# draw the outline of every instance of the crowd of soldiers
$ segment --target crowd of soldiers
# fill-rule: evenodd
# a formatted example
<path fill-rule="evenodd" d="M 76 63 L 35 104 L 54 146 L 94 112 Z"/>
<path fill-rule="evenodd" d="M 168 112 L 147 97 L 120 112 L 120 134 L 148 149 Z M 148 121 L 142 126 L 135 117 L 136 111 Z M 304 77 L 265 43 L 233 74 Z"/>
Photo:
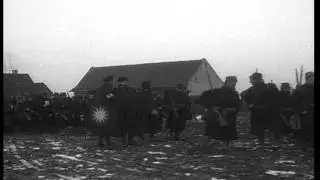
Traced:
<path fill-rule="evenodd" d="M 237 138 L 236 122 L 237 116 L 241 102 L 245 104 L 246 109 L 248 113 L 248 118 L 250 121 L 250 131 L 252 135 L 258 138 L 259 142 L 262 146 L 265 144 L 265 133 L 268 129 L 273 135 L 273 139 L 275 144 L 283 143 L 288 137 L 295 140 L 302 149 L 312 148 L 314 143 L 314 72 L 307 72 L 305 75 L 305 84 L 297 86 L 293 91 L 289 83 L 282 83 L 280 91 L 274 83 L 265 83 L 261 73 L 255 72 L 250 77 L 251 87 L 239 94 L 235 89 L 237 78 L 232 76 L 226 78 L 225 84 L 222 88 L 210 90 L 203 93 L 200 98 L 201 102 L 207 110 L 204 116 L 207 125 L 205 134 L 209 137 L 225 141 L 228 147 L 230 141 Z"/>
<path fill-rule="evenodd" d="M 144 81 L 138 90 L 129 86 L 127 77 L 118 77 L 117 86 L 113 87 L 114 77 L 108 76 L 94 94 L 85 98 L 53 97 L 26 97 L 18 99 L 14 98 L 5 101 L 5 132 L 16 131 L 17 126 L 20 131 L 47 132 L 56 132 L 65 127 L 82 125 L 90 130 L 94 135 L 98 136 L 98 146 L 104 146 L 104 141 L 107 146 L 113 146 L 111 137 L 121 138 L 124 144 L 139 145 L 137 138 L 145 140 L 153 136 L 157 131 L 167 129 L 174 140 L 179 140 L 180 135 L 186 127 L 187 121 L 192 118 L 191 105 L 190 99 L 184 85 L 178 83 L 175 89 L 166 89 L 164 95 L 153 92 L 150 82 Z M 297 87 L 293 92 L 289 83 L 282 83 L 280 91 L 274 83 L 265 83 L 261 73 L 255 72 L 250 77 L 251 87 L 239 94 L 236 90 L 237 76 L 227 76 L 223 87 L 203 92 L 199 100 L 205 110 L 202 117 L 205 121 L 206 126 L 204 134 L 211 138 L 225 141 L 227 148 L 231 141 L 238 138 L 236 122 L 241 102 L 245 103 L 249 115 L 251 134 L 259 139 L 259 143 L 263 145 L 265 141 L 265 129 L 273 133 L 275 142 L 281 142 L 285 136 L 293 135 L 302 148 L 312 147 L 314 140 L 313 130 L 314 126 L 314 102 L 313 93 L 314 75 L 312 71 L 305 74 L 305 84 Z"/>
<path fill-rule="evenodd" d="M 184 129 L 186 124 L 187 119 L 191 119 L 190 101 L 183 85 L 178 84 L 176 89 L 166 90 L 164 95 L 157 93 L 153 93 L 150 82 L 146 81 L 142 82 L 140 90 L 128 86 L 128 77 L 121 77 L 117 79 L 117 88 L 113 88 L 113 76 L 109 76 L 105 78 L 104 83 L 96 92 L 91 101 L 88 102 L 88 117 L 90 124 L 88 126 L 99 138 L 98 146 L 103 146 L 103 140 L 104 138 L 107 146 L 113 146 L 110 137 L 116 137 L 121 138 L 123 143 L 127 145 L 137 145 L 139 144 L 136 138 L 143 140 L 149 139 L 151 137 L 158 131 L 162 129 L 168 129 L 173 138 L 177 140 L 180 134 Z"/>
<path fill-rule="evenodd" d="M 65 96 L 62 94 L 55 94 L 54 96 L 44 95 L 30 95 L 20 96 L 5 98 L 3 102 L 4 114 L 4 132 L 7 133 L 54 133 L 68 126 L 76 126 L 81 125 L 81 115 L 79 110 L 84 109 L 84 104 L 82 99 L 72 98 Z"/>

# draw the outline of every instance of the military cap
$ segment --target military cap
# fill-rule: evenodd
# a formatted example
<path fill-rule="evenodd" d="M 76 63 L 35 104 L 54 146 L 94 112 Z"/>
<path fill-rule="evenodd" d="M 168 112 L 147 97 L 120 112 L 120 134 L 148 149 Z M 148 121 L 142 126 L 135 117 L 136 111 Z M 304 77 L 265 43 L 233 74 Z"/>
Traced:
<path fill-rule="evenodd" d="M 142 89 L 150 89 L 151 83 L 148 81 L 143 81 L 142 84 Z"/>
<path fill-rule="evenodd" d="M 286 88 L 290 88 L 290 83 L 286 82 L 285 83 L 281 83 L 281 89 Z"/>
<path fill-rule="evenodd" d="M 106 76 L 104 79 L 104 82 L 109 82 L 113 80 L 113 76 L 109 75 L 110 76 Z"/>
<path fill-rule="evenodd" d="M 314 72 L 310 71 L 311 72 L 306 72 L 305 75 L 306 78 L 308 78 L 312 76 L 314 76 Z"/>
<path fill-rule="evenodd" d="M 119 83 L 126 81 L 128 81 L 128 78 L 126 77 L 119 77 L 118 80 Z"/>
<path fill-rule="evenodd" d="M 251 79 L 256 80 L 262 80 L 263 76 L 262 73 L 254 72 L 256 73 L 253 73 L 250 77 Z"/>
<path fill-rule="evenodd" d="M 229 81 L 237 81 L 237 77 L 235 76 L 227 76 L 225 80 L 226 82 Z"/>

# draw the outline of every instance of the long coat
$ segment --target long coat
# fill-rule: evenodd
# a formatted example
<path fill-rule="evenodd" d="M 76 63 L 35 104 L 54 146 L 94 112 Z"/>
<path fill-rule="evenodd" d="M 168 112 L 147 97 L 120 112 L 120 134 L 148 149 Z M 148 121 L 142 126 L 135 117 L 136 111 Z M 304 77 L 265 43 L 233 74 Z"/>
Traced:
<path fill-rule="evenodd" d="M 171 132 L 181 133 L 185 128 L 186 124 L 186 122 L 190 116 L 191 111 L 190 109 L 190 105 L 191 103 L 189 98 L 184 92 L 175 90 L 170 90 L 172 91 L 166 91 L 163 101 L 166 106 L 167 106 L 168 116 L 168 120 L 166 124 L 167 128 L 171 130 Z"/>
<path fill-rule="evenodd" d="M 131 138 L 135 135 L 137 127 L 137 118 L 136 114 L 137 110 L 137 99 L 136 94 L 137 96 L 135 89 L 134 89 L 130 87 L 121 87 L 113 90 L 112 93 L 115 96 L 111 98 L 113 103 L 115 104 L 117 117 L 120 124 L 120 132 L 122 137 L 125 137 L 127 133 Z"/>
<path fill-rule="evenodd" d="M 267 85 L 264 83 L 260 83 L 251 87 L 247 90 L 244 98 L 249 108 L 251 113 L 250 124 L 251 134 L 257 136 L 261 137 L 264 136 L 264 130 L 268 128 L 270 123 L 269 119 L 268 118 L 268 108 L 267 110 L 268 102 L 268 96 L 266 95 Z"/>
<path fill-rule="evenodd" d="M 301 87 L 297 89 L 294 93 L 293 97 L 294 101 L 294 110 L 296 114 L 300 117 L 301 129 L 301 138 L 308 141 L 313 141 L 314 137 L 314 87 L 315 86 L 306 84 Z"/>
<path fill-rule="evenodd" d="M 221 126 L 220 123 L 218 113 L 214 112 L 212 108 L 209 109 L 205 115 L 206 126 L 206 130 L 205 134 L 210 137 L 215 139 L 226 140 L 233 140 L 237 138 L 237 130 L 236 123 L 240 100 L 239 95 L 237 91 L 228 87 L 221 87 L 223 88 L 212 90 L 210 96 L 210 100 L 215 108 L 218 108 L 218 111 L 227 122 L 229 124 L 226 126 Z"/>
<path fill-rule="evenodd" d="M 270 84 L 267 86 L 267 90 L 265 92 L 265 96 L 267 97 L 267 101 L 268 121 L 269 119 L 267 128 L 274 132 L 275 138 L 279 138 L 284 134 L 285 130 L 285 123 L 283 119 L 281 117 L 281 93 L 274 84 Z"/>
<path fill-rule="evenodd" d="M 137 92 L 137 105 L 138 103 L 137 121 L 138 133 L 153 133 L 154 131 L 159 129 L 159 125 L 161 129 L 161 127 L 160 120 L 156 118 L 158 117 L 157 115 L 153 115 L 151 114 L 152 110 L 156 109 L 156 101 L 153 96 L 152 91 L 148 90 L 144 90 L 144 91 Z"/>
<path fill-rule="evenodd" d="M 99 88 L 98 88 L 94 96 L 94 99 L 90 99 L 87 101 L 89 122 L 88 126 L 89 126 L 91 131 L 96 135 L 101 136 L 107 136 L 120 137 L 121 133 L 120 129 L 121 125 L 118 118 L 117 113 L 117 108 L 115 103 L 111 99 L 107 99 L 106 95 L 109 93 L 112 93 L 112 86 L 109 84 L 104 84 Z M 102 122 L 98 120 L 100 119 L 104 119 Z"/>

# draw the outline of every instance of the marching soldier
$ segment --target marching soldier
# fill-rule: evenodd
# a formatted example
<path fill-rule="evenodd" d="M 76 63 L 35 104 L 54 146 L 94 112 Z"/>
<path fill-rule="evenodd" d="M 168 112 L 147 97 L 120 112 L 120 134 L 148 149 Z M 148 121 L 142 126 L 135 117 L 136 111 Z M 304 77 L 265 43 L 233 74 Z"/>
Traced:
<path fill-rule="evenodd" d="M 110 147 L 112 144 L 111 140 L 111 136 L 118 137 L 120 136 L 119 129 L 120 125 L 118 124 L 119 122 L 116 116 L 116 108 L 114 104 L 111 100 L 110 96 L 113 89 L 113 76 L 107 76 L 104 80 L 104 82 L 97 90 L 92 100 L 89 100 L 88 103 L 90 121 L 89 126 L 91 130 L 94 134 L 98 136 L 98 146 L 104 146 L 103 140 L 105 139 L 106 145 Z"/>
<path fill-rule="evenodd" d="M 284 135 L 285 134 L 288 134 L 293 131 L 291 129 L 290 118 L 291 114 L 292 116 L 293 110 L 293 99 L 291 93 L 291 88 L 289 83 L 283 83 L 281 84 L 280 99 L 280 104 L 281 112 L 280 117 L 283 122 L 284 122 L 285 126 L 283 130 Z"/>
<path fill-rule="evenodd" d="M 130 144 L 131 145 L 137 145 L 137 144 L 134 140 L 134 138 L 137 126 L 136 109 L 136 93 L 134 89 L 128 86 L 128 78 L 126 77 L 119 77 L 118 80 L 118 86 L 112 93 L 112 97 L 111 97 L 114 102 L 116 106 L 118 117 L 121 127 L 121 134 L 123 143 L 126 145 Z"/>
<path fill-rule="evenodd" d="M 209 97 L 211 104 L 206 106 L 209 107 L 208 111 L 205 116 L 206 126 L 206 130 L 205 134 L 211 138 L 225 141 L 226 148 L 229 146 L 229 142 L 237 138 L 237 132 L 236 123 L 237 115 L 239 111 L 240 100 L 239 93 L 235 89 L 236 84 L 238 79 L 234 76 L 228 76 L 223 87 L 221 88 L 212 90 Z"/>
<path fill-rule="evenodd" d="M 269 121 L 267 127 L 269 130 L 273 132 L 273 135 L 275 142 L 279 141 L 280 139 L 283 135 L 285 125 L 283 120 L 281 118 L 281 96 L 280 92 L 274 83 L 273 84 L 272 82 L 267 84 L 267 89 L 265 93 L 265 95 L 267 98 L 267 106 L 266 106 L 268 113 L 268 117 Z"/>
<path fill-rule="evenodd" d="M 151 90 L 150 89 L 150 82 L 146 81 L 145 80 L 142 84 L 141 91 L 137 92 L 138 107 L 137 118 L 137 129 L 136 135 L 137 135 L 143 138 L 147 135 L 145 134 L 150 132 L 148 132 L 149 123 L 149 119 L 151 112 L 154 108 L 153 95 Z"/>
<path fill-rule="evenodd" d="M 168 114 L 167 127 L 171 132 L 172 133 L 175 140 L 178 140 L 179 138 L 180 133 L 185 129 L 186 123 L 187 120 L 190 114 L 190 105 L 191 103 L 189 97 L 185 94 L 184 89 L 182 84 L 178 84 L 176 90 L 167 91 L 165 94 L 164 101 L 165 105 L 167 105 L 169 112 Z"/>
<path fill-rule="evenodd" d="M 298 87 L 294 93 L 294 111 L 296 115 L 299 119 L 300 120 L 301 128 L 299 135 L 299 142 L 303 149 L 307 149 L 306 148 L 308 144 L 312 147 L 313 147 L 314 139 L 314 73 L 312 72 L 307 72 L 305 75 L 305 84 L 300 87 Z"/>
<path fill-rule="evenodd" d="M 265 94 L 267 87 L 263 80 L 263 76 L 261 73 L 255 72 L 257 73 L 253 73 L 250 77 L 250 79 L 252 86 L 248 89 L 246 90 L 245 97 L 244 97 L 250 111 L 249 115 L 250 117 L 251 130 L 251 134 L 258 137 L 259 141 L 260 144 L 264 144 L 265 138 L 264 134 L 264 130 L 267 128 L 269 123 L 267 105 L 267 97 Z"/>
<path fill-rule="evenodd" d="M 146 81 L 142 82 L 142 91 L 138 92 L 137 94 L 138 106 L 139 108 L 137 116 L 138 115 L 137 135 L 142 137 L 143 135 L 143 138 L 147 136 L 149 138 L 151 134 L 153 135 L 157 130 L 161 129 L 161 123 L 159 119 L 159 115 L 157 110 L 156 109 L 156 99 L 154 99 L 154 96 L 151 90 L 150 83 L 149 81 Z"/>

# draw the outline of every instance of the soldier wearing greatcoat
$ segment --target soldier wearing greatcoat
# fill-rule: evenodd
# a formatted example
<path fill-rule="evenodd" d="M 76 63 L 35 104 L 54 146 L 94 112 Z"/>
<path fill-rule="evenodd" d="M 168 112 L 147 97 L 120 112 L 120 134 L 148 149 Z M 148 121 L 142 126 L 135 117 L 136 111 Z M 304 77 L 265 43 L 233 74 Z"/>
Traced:
<path fill-rule="evenodd" d="M 136 137 L 137 122 L 137 118 L 136 114 L 137 110 L 136 96 L 136 92 L 134 88 L 128 86 L 128 78 L 126 77 L 119 77 L 118 80 L 118 87 L 113 90 L 112 95 L 112 102 L 113 100 L 116 106 L 118 119 L 121 125 L 121 131 L 120 131 L 122 138 L 124 144 L 137 145 L 136 141 L 134 139 L 135 135 Z"/>
<path fill-rule="evenodd" d="M 250 77 L 250 80 L 252 85 L 248 90 L 247 88 L 244 98 L 246 103 L 250 111 L 249 113 L 251 128 L 251 134 L 258 137 L 260 145 L 264 143 L 265 139 L 264 131 L 268 128 L 270 122 L 268 118 L 268 98 L 266 95 L 267 86 L 264 82 L 263 80 L 263 76 L 261 73 L 255 72 L 257 73 L 253 73 Z"/>
<path fill-rule="evenodd" d="M 137 115 L 137 129 L 136 135 L 142 137 L 142 138 L 147 137 L 149 137 L 153 127 L 154 123 L 153 121 L 155 120 L 152 116 L 157 114 L 158 113 L 155 109 L 156 103 L 154 99 L 153 94 L 151 90 L 151 85 L 149 81 L 144 81 L 143 83 L 142 81 L 142 86 L 141 91 L 137 92 L 137 96 L 136 94 L 138 108 Z"/>
<path fill-rule="evenodd" d="M 287 135 L 292 132 L 293 132 L 290 122 L 290 117 L 293 113 L 293 97 L 291 93 L 291 88 L 289 83 L 283 83 L 281 84 L 280 99 L 280 114 L 281 112 L 280 117 L 285 126 L 284 125 L 283 131 L 283 135 Z"/>
<path fill-rule="evenodd" d="M 240 100 L 239 93 L 235 89 L 235 87 L 238 79 L 234 76 L 228 76 L 223 87 L 221 88 L 215 89 L 211 91 L 208 97 L 210 102 L 211 102 L 204 117 L 206 122 L 206 130 L 205 135 L 211 138 L 225 141 L 226 146 L 228 147 L 231 140 L 235 140 L 237 137 L 237 132 L 236 123 L 237 115 L 239 110 Z"/>
<path fill-rule="evenodd" d="M 111 137 L 120 137 L 120 127 L 116 112 L 116 107 L 114 103 L 111 98 L 111 93 L 113 90 L 113 76 L 107 76 L 104 80 L 104 82 L 97 90 L 94 95 L 93 99 L 88 100 L 87 104 L 88 106 L 88 113 L 89 120 L 87 125 L 94 135 L 98 135 L 98 146 L 103 146 L 105 141 L 107 146 L 112 146 Z"/>
<path fill-rule="evenodd" d="M 163 100 L 165 105 L 166 105 L 169 113 L 168 114 L 168 119 L 166 123 L 167 129 L 169 129 L 175 140 L 178 140 L 181 132 L 185 129 L 186 123 L 189 117 L 190 113 L 190 105 L 191 103 L 189 98 L 184 91 L 184 88 L 182 84 L 178 84 L 176 89 L 174 90 L 170 90 L 166 91 L 165 95 Z"/>
<path fill-rule="evenodd" d="M 306 149 L 309 145 L 309 147 L 313 147 L 314 139 L 314 73 L 312 72 L 307 72 L 305 75 L 305 84 L 295 90 L 293 97 L 294 99 L 294 112 L 296 116 L 299 119 L 301 126 L 298 137 L 299 137 L 299 142 L 303 149 Z"/>

